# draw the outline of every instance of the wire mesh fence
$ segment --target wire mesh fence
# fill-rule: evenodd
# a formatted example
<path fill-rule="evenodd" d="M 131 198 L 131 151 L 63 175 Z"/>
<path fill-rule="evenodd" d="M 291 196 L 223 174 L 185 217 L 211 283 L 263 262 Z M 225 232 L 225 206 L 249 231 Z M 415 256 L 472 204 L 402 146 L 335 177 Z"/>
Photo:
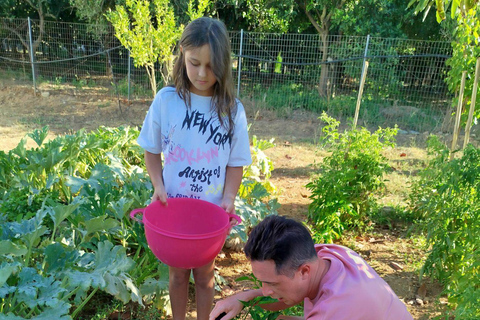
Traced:
<path fill-rule="evenodd" d="M 330 36 L 324 42 L 319 35 L 275 34 L 244 33 L 240 32 L 232 35 L 232 43 L 234 50 L 240 58 L 236 72 L 239 82 L 241 97 L 251 99 L 256 103 L 272 109 L 282 108 L 291 110 L 299 108 L 316 111 L 325 111 L 329 114 L 343 119 L 354 116 L 361 76 L 364 66 L 364 61 L 369 61 L 360 114 L 360 122 L 367 126 L 393 126 L 397 124 L 401 129 L 409 131 L 432 131 L 442 126 L 445 116 L 451 105 L 452 98 L 449 94 L 445 79 L 448 70 L 445 62 L 451 55 L 451 45 L 447 42 L 361 37 Z"/>
<path fill-rule="evenodd" d="M 354 115 L 360 81 L 365 61 L 369 61 L 359 120 L 359 124 L 373 127 L 398 125 L 402 130 L 423 132 L 440 129 L 453 103 L 445 82 L 448 70 L 445 62 L 452 54 L 450 43 L 446 42 L 364 37 L 332 36 L 325 39 L 316 34 L 276 34 L 236 31 L 230 33 L 233 55 L 232 69 L 236 80 L 239 97 L 246 102 L 255 104 L 259 108 L 266 108 L 287 113 L 296 109 L 304 109 L 318 112 L 325 111 L 336 118 L 345 119 Z M 48 84 L 53 89 L 85 90 L 94 87 L 96 93 L 116 95 L 130 99 L 151 99 L 152 95 L 147 74 L 143 68 L 135 68 L 128 52 L 115 37 L 113 27 L 57 22 L 46 22 L 42 25 L 39 21 L 19 19 L 12 20 L 0 19 L 0 70 L 8 77 L 10 72 L 13 76 L 31 80 L 35 86 Z"/>

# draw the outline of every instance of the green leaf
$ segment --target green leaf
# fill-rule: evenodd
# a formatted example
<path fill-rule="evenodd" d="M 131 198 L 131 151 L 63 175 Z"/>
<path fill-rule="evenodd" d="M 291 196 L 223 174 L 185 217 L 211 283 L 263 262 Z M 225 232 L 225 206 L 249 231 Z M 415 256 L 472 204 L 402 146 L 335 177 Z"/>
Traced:
<path fill-rule="evenodd" d="M 110 202 L 109 207 L 112 211 L 115 216 L 118 220 L 122 220 L 126 213 L 130 211 L 131 206 L 133 205 L 134 201 L 133 199 L 129 199 L 125 197 L 123 197 L 117 201 Z"/>
<path fill-rule="evenodd" d="M 461 1 L 456 0 L 452 0 L 451 7 L 451 18 L 454 19 L 457 12 L 458 7 L 460 3 L 459 2 Z M 440 10 L 443 12 L 443 18 L 445 15 L 443 4 L 443 1 L 436 0 L 437 2 L 437 11 Z M 439 4 L 441 4 L 441 8 L 440 9 Z"/>
<path fill-rule="evenodd" d="M 77 204 L 71 204 L 67 205 L 59 204 L 54 207 L 53 208 L 53 212 L 51 211 L 50 210 L 49 214 L 55 225 L 57 227 L 66 219 L 77 209 L 80 204 L 76 203 Z"/>
<path fill-rule="evenodd" d="M 169 285 L 168 276 L 166 279 L 165 277 L 161 279 L 147 278 L 144 282 L 140 287 L 140 288 L 142 295 L 150 295 L 157 294 L 161 291 L 163 290 L 167 290 Z M 168 275 L 168 270 L 165 271 L 167 272 L 161 273 L 164 275 Z"/>
<path fill-rule="evenodd" d="M 0 313 L 0 319 L 3 320 L 25 320 L 25 318 L 14 315 L 10 312 L 5 315 L 1 315 Z"/>
<path fill-rule="evenodd" d="M 2 264 L 0 267 L 0 287 L 2 287 L 6 282 L 11 275 L 16 273 L 18 271 L 19 267 L 19 265 L 13 264 Z"/>
<path fill-rule="evenodd" d="M 66 286 L 70 291 L 77 290 L 74 302 L 79 305 L 85 298 L 90 288 L 97 288 L 101 289 L 105 288 L 106 284 L 102 271 L 94 270 L 87 272 L 69 269 L 64 272 L 64 274 L 66 279 L 68 279 Z"/>
<path fill-rule="evenodd" d="M 105 232 L 120 225 L 120 221 L 110 218 L 106 218 L 108 217 L 107 215 L 103 215 L 89 220 L 85 222 L 86 227 L 87 231 L 87 236 L 99 232 L 105 231 Z"/>
<path fill-rule="evenodd" d="M 106 283 L 105 290 L 106 291 L 124 302 L 128 302 L 132 299 L 142 305 L 142 300 L 138 288 L 133 283 L 126 273 L 132 269 L 136 264 L 126 254 L 126 248 L 119 246 L 113 247 L 112 243 L 108 241 L 98 243 L 98 250 L 95 256 L 95 272 L 101 272 Z"/>
<path fill-rule="evenodd" d="M 69 313 L 71 306 L 70 304 L 64 302 L 60 302 L 54 306 L 55 307 L 45 308 L 42 313 L 31 319 L 34 320 L 50 320 L 54 319 L 63 320 L 71 320 L 72 318 L 69 314 Z"/>
<path fill-rule="evenodd" d="M 17 155 L 21 158 L 26 158 L 26 145 L 27 141 L 26 137 L 25 137 L 21 139 L 21 140 L 15 148 L 11 150 L 12 153 Z"/>
<path fill-rule="evenodd" d="M 44 256 L 45 268 L 46 272 L 50 274 L 61 271 L 73 266 L 77 261 L 80 255 L 77 251 L 70 247 L 66 247 L 60 243 L 55 243 L 47 246 L 44 251 Z"/>
<path fill-rule="evenodd" d="M 134 267 L 135 263 L 126 255 L 126 248 L 119 246 L 115 246 L 114 248 L 112 243 L 108 241 L 98 243 L 98 250 L 95 255 L 95 265 L 97 270 L 101 269 L 113 274 L 119 274 L 130 270 Z"/>
<path fill-rule="evenodd" d="M 24 245 L 19 245 L 13 242 L 6 240 L 2 240 L 4 241 L 0 241 L 0 255 L 22 256 L 26 254 L 28 250 Z"/>
<path fill-rule="evenodd" d="M 28 133 L 28 136 L 34 140 L 39 147 L 43 144 L 44 141 L 47 136 L 49 131 L 49 127 L 48 126 L 44 126 L 41 130 L 37 129 L 30 133 Z"/>
<path fill-rule="evenodd" d="M 23 268 L 19 275 L 19 282 L 17 286 L 17 298 L 19 302 L 25 303 L 31 310 L 37 306 L 44 307 L 42 306 L 55 307 L 61 302 L 58 298 L 60 294 L 64 293 L 66 290 L 60 286 L 62 284 L 51 277 L 46 278 L 38 274 L 36 270 L 32 268 Z"/>

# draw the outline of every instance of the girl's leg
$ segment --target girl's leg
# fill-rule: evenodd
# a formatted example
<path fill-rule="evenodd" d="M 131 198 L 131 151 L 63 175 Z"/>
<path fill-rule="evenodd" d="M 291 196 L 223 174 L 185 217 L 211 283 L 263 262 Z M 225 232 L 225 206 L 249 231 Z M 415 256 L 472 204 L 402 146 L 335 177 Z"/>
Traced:
<path fill-rule="evenodd" d="M 188 299 L 188 288 L 191 269 L 183 269 L 179 268 L 169 267 L 169 293 L 173 316 L 173 320 L 185 320 L 186 316 L 186 310 Z"/>
<path fill-rule="evenodd" d="M 211 311 L 213 306 L 214 294 L 214 260 L 206 265 L 192 270 L 195 282 L 196 294 L 197 316 L 197 320 L 208 320 Z"/>

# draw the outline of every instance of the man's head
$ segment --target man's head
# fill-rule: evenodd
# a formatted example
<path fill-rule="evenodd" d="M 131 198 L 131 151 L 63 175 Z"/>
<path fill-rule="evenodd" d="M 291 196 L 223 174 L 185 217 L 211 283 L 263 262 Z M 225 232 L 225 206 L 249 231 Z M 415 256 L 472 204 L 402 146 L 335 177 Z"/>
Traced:
<path fill-rule="evenodd" d="M 244 250 L 247 257 L 252 261 L 259 261 L 274 260 L 277 273 L 289 276 L 303 264 L 308 261 L 315 259 L 317 255 L 315 250 L 313 241 L 309 232 L 302 224 L 294 220 L 275 215 L 271 215 L 266 218 L 253 229 L 245 246 Z"/>
<path fill-rule="evenodd" d="M 279 299 L 288 305 L 292 305 L 302 301 L 311 289 L 310 285 L 312 274 L 316 270 L 315 263 L 318 259 L 314 244 L 309 232 L 301 223 L 281 216 L 272 215 L 266 218 L 252 230 L 244 250 L 246 255 L 250 259 L 253 273 L 262 283 L 263 294 Z"/>

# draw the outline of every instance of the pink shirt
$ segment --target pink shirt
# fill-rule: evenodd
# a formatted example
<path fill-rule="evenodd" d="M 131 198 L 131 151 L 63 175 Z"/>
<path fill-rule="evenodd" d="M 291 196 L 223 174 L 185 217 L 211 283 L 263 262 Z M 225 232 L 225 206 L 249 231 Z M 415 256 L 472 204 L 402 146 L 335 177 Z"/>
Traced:
<path fill-rule="evenodd" d="M 339 245 L 324 244 L 315 246 L 319 257 L 331 261 L 330 268 L 321 281 L 318 294 L 313 301 L 305 297 L 304 304 L 304 311 L 305 319 L 318 320 L 412 320 L 413 318 L 407 310 L 405 305 L 396 295 L 385 281 L 356 253 L 350 249 Z"/>

